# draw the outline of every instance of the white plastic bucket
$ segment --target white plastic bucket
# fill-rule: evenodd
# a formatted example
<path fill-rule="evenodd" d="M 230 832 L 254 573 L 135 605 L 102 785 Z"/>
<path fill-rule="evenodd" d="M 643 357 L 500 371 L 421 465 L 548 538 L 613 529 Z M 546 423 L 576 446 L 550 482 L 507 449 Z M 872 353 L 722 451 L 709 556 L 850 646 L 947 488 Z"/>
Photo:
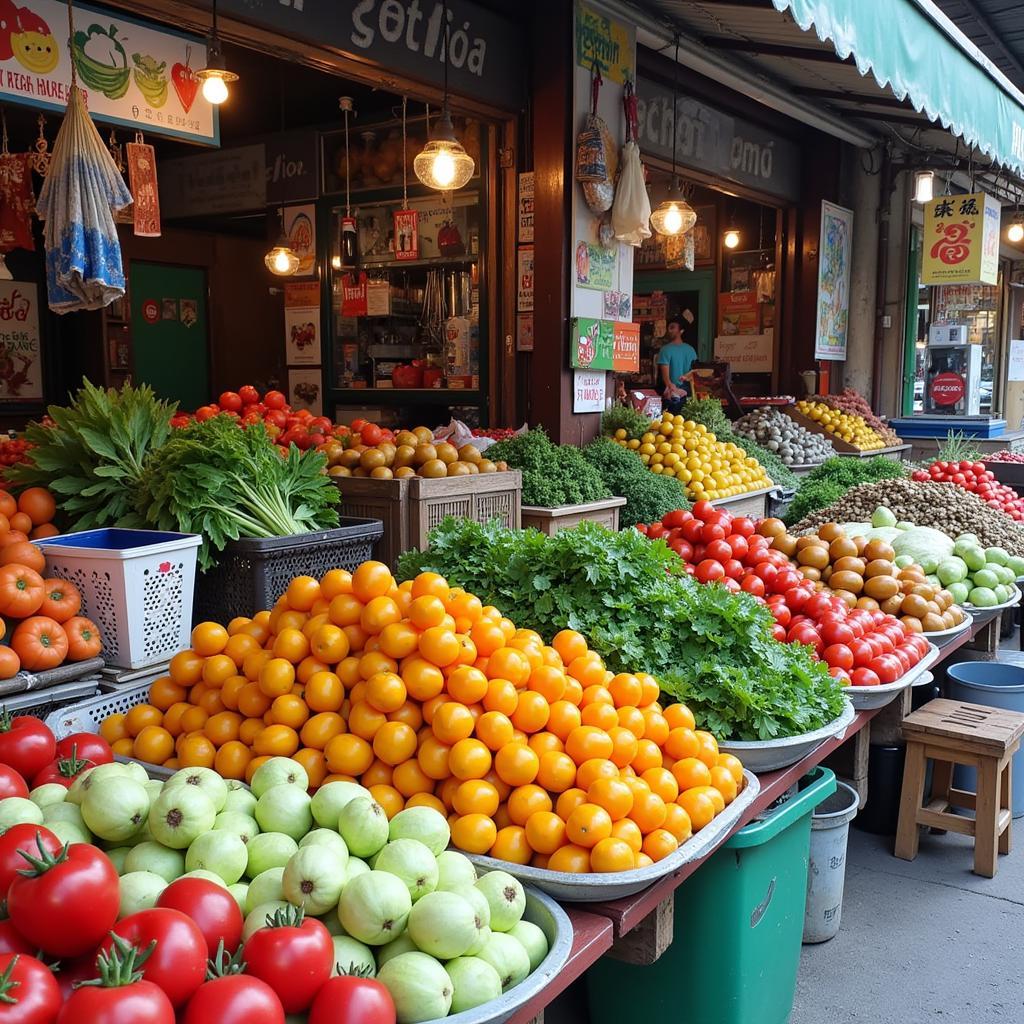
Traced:
<path fill-rule="evenodd" d="M 803 937 L 803 944 L 819 943 L 833 939 L 840 929 L 849 825 L 858 812 L 859 798 L 857 792 L 844 783 L 837 781 L 836 791 L 818 805 L 813 813 Z"/>

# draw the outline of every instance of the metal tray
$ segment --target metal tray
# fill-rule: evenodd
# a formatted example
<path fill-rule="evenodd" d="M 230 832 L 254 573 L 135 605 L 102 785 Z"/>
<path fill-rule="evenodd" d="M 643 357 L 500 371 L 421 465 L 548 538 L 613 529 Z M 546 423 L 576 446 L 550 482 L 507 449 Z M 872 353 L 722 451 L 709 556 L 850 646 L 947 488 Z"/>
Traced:
<path fill-rule="evenodd" d="M 961 607 L 966 611 L 982 613 L 997 612 L 1015 606 L 1020 602 L 1022 594 L 1020 588 L 1015 586 L 1013 596 L 1005 602 L 996 605 L 985 607 L 975 606 L 965 602 Z"/>
<path fill-rule="evenodd" d="M 719 741 L 719 750 L 730 753 L 740 758 L 746 768 L 759 773 L 781 769 L 796 763 L 824 741 L 844 732 L 857 714 L 852 702 L 848 701 L 842 714 L 830 723 L 820 729 L 801 735 L 766 741 Z"/>
<path fill-rule="evenodd" d="M 680 846 L 675 853 L 647 867 L 614 873 L 578 873 L 557 872 L 531 866 L 515 864 L 481 855 L 467 855 L 481 872 L 497 869 L 503 870 L 559 900 L 574 902 L 602 902 L 629 896 L 641 891 L 662 878 L 707 855 L 724 839 L 760 790 L 760 783 L 752 772 L 745 770 L 745 787 L 732 803 L 709 824 Z"/>
<path fill-rule="evenodd" d="M 930 674 L 929 670 L 943 656 L 941 651 L 936 645 L 931 644 L 931 650 L 919 663 L 893 683 L 876 686 L 847 687 L 845 692 L 857 710 L 871 710 L 888 705 L 906 689 L 921 684 L 923 676 Z"/>
<path fill-rule="evenodd" d="M 973 616 L 964 609 L 965 618 L 959 625 L 945 630 L 930 632 L 923 632 L 922 635 L 931 641 L 942 640 L 957 635 L 966 630 L 971 628 L 973 621 Z"/>

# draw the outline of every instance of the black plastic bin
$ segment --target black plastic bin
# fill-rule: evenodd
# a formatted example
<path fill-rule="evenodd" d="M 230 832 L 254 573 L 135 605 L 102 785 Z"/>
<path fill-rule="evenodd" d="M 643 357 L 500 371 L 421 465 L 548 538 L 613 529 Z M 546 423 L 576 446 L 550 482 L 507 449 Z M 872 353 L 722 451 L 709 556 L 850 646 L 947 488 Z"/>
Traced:
<path fill-rule="evenodd" d="M 768 517 L 780 518 L 784 516 L 796 493 L 796 489 L 777 486 L 767 495 L 767 513 Z"/>
<path fill-rule="evenodd" d="M 373 557 L 375 547 L 384 532 L 381 520 L 341 517 L 338 528 L 285 537 L 261 539 L 241 539 L 230 542 L 212 569 L 197 573 L 193 621 L 214 621 L 226 624 L 235 616 L 251 616 L 264 609 L 270 609 L 294 577 L 304 574 L 318 578 L 332 568 L 353 570 L 361 563 Z"/>

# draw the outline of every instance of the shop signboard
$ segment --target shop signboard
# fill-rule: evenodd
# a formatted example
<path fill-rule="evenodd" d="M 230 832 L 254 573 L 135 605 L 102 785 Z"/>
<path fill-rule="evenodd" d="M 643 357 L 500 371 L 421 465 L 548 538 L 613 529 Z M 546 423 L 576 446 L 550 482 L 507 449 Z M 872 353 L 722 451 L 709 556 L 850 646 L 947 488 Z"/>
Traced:
<path fill-rule="evenodd" d="M 528 67 L 522 56 L 528 51 L 523 19 L 511 20 L 469 0 L 351 0 L 343 4 L 325 0 L 219 0 L 220 14 L 337 52 L 440 88 L 444 84 L 444 16 L 450 27 L 448 70 L 451 90 L 508 109 L 517 109 L 524 98 Z"/>
<path fill-rule="evenodd" d="M 939 196 L 924 204 L 924 238 L 921 283 L 927 285 L 941 285 L 953 282 L 995 285 L 998 279 L 1000 213 L 1001 203 L 982 191 L 970 194 Z"/>
<path fill-rule="evenodd" d="M 945 372 L 937 375 L 930 381 L 930 392 L 932 400 L 936 405 L 945 406 L 954 406 L 964 398 L 966 390 L 966 381 L 961 374 L 954 372 Z"/>
<path fill-rule="evenodd" d="M 815 350 L 815 358 L 821 360 L 845 361 L 847 350 L 852 249 L 853 211 L 822 200 L 819 247 Z"/>
<path fill-rule="evenodd" d="M 309 131 L 277 132 L 264 139 L 266 186 L 266 203 L 270 206 L 318 199 L 318 138 L 316 132 Z"/>
<path fill-rule="evenodd" d="M 161 211 L 165 219 L 262 210 L 267 206 L 267 188 L 265 150 L 262 143 L 161 161 L 158 166 L 158 181 Z"/>
<path fill-rule="evenodd" d="M 742 290 L 720 293 L 718 302 L 719 316 L 719 335 L 724 336 L 757 334 L 760 327 L 757 294 L 754 290 Z"/>
<path fill-rule="evenodd" d="M 716 337 L 714 343 L 715 359 L 729 363 L 734 373 L 772 373 L 774 358 L 774 344 L 773 331 L 769 330 L 763 333 L 755 334 L 727 335 Z"/>
<path fill-rule="evenodd" d="M 640 326 L 636 323 L 615 323 L 611 321 L 580 317 L 572 319 L 570 355 L 570 365 L 575 368 L 632 373 L 639 371 Z"/>
<path fill-rule="evenodd" d="M 69 6 L 60 0 L 34 0 L 25 6 L 5 5 L 4 20 L 0 20 L 6 36 L 5 52 L 0 52 L 0 101 L 64 113 L 70 93 L 71 63 L 74 59 L 79 85 L 85 90 L 90 114 L 97 120 L 147 133 L 219 146 L 219 122 L 217 109 L 203 98 L 195 72 L 206 65 L 207 43 L 200 37 L 153 26 L 130 17 L 73 4 L 74 37 L 69 46 Z"/>
<path fill-rule="evenodd" d="M 793 202 L 800 194 L 800 151 L 797 145 L 765 128 L 717 109 L 692 97 L 679 95 L 673 107 L 673 89 L 643 76 L 637 77 L 639 143 L 642 152 L 668 160 L 672 159 L 673 109 L 678 121 L 675 133 L 676 162 L 681 166 L 703 171 Z"/>
<path fill-rule="evenodd" d="M 601 412 L 605 409 L 606 393 L 606 372 L 599 370 L 586 370 L 576 369 L 574 373 L 573 402 L 573 413 L 584 413 Z"/>
<path fill-rule="evenodd" d="M 0 279 L 0 403 L 42 402 L 44 396 L 42 375 L 38 293 L 35 283 Z"/>
<path fill-rule="evenodd" d="M 622 85 L 631 74 L 633 62 L 633 42 L 628 28 L 589 4 L 580 2 L 576 6 L 576 63 L 589 71 L 596 65 L 603 76 Z"/>

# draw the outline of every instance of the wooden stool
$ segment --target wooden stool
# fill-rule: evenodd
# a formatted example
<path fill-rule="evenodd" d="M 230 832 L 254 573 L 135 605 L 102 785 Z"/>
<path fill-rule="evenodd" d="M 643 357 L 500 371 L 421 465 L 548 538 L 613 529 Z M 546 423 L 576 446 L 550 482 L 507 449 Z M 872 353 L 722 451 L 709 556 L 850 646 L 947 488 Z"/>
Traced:
<path fill-rule="evenodd" d="M 1008 854 L 1011 848 L 1011 787 L 1012 759 L 1024 734 L 1024 714 L 947 699 L 934 699 L 904 719 L 902 729 L 907 745 L 895 856 L 910 861 L 918 855 L 919 825 L 971 835 L 975 840 L 974 874 L 993 878 L 997 869 L 997 853 Z M 954 764 L 975 766 L 977 774 L 977 793 L 952 788 Z M 932 799 L 922 805 L 927 759 L 933 759 Z M 948 813 L 950 806 L 975 810 L 975 819 Z"/>

